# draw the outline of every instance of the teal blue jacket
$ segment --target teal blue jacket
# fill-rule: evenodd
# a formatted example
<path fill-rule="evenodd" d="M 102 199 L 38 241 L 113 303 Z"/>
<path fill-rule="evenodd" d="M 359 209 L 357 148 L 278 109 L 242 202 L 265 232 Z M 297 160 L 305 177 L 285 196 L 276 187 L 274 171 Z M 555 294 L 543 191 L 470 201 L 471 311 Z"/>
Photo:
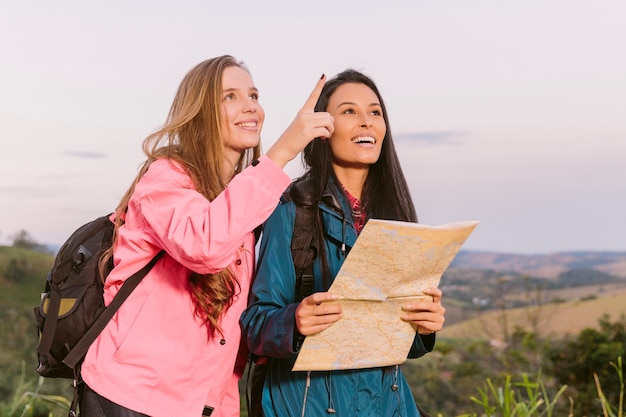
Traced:
<path fill-rule="evenodd" d="M 415 417 L 420 416 L 408 384 L 399 366 L 341 371 L 291 372 L 302 338 L 296 330 L 295 312 L 299 302 L 296 297 L 296 278 L 290 248 L 295 218 L 295 203 L 284 198 L 264 225 L 259 251 L 258 270 L 251 290 L 249 307 L 243 312 L 241 319 L 243 338 L 253 355 L 271 357 L 263 391 L 262 403 L 266 417 L 303 416 L 329 416 L 344 417 L 363 416 L 390 417 L 394 416 Z M 348 201 L 344 193 L 331 182 L 320 205 L 324 227 L 326 252 L 332 278 L 336 275 L 357 237 Z M 433 349 L 435 335 L 423 336 L 416 335 L 408 358 L 418 358 Z M 324 291 L 321 275 L 321 265 L 318 257 L 313 266 L 314 292 Z"/>

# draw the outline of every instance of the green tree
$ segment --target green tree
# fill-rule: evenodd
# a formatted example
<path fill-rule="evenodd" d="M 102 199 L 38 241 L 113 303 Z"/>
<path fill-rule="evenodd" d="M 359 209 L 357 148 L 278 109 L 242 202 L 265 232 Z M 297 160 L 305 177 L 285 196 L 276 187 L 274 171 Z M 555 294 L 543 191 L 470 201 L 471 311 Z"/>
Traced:
<path fill-rule="evenodd" d="M 13 236 L 13 246 L 19 248 L 30 249 L 39 252 L 47 252 L 47 248 L 43 245 L 39 243 L 26 231 L 22 229 Z"/>
<path fill-rule="evenodd" d="M 617 404 L 619 397 L 619 379 L 610 364 L 618 356 L 626 357 L 626 317 L 622 314 L 621 318 L 611 324 L 608 316 L 604 315 L 599 321 L 599 329 L 588 328 L 583 330 L 580 334 L 574 337 L 555 342 L 548 352 L 548 357 L 551 363 L 549 371 L 559 384 L 568 385 L 568 395 L 574 399 L 574 415 L 602 415 L 602 409 L 597 397 L 597 390 L 594 380 L 594 372 L 603 382 L 604 394 L 609 402 Z"/>
<path fill-rule="evenodd" d="M 15 283 L 29 279 L 34 278 L 34 276 L 37 272 L 33 265 L 27 257 L 14 258 L 14 257 L 10 259 L 5 268 L 3 275 L 8 281 Z"/>

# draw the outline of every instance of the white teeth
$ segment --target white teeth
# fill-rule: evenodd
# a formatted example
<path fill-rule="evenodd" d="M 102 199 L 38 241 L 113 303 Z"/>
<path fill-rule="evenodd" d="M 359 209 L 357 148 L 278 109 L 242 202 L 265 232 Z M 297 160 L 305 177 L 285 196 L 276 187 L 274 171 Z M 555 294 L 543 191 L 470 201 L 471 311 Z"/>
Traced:
<path fill-rule="evenodd" d="M 355 143 L 368 143 L 373 144 L 375 143 L 375 139 L 372 137 L 368 136 L 364 136 L 362 137 L 357 137 L 352 139 L 352 142 Z"/>
<path fill-rule="evenodd" d="M 257 125 L 257 123 L 255 122 L 246 122 L 242 123 L 238 123 L 237 125 L 243 127 L 256 127 Z"/>

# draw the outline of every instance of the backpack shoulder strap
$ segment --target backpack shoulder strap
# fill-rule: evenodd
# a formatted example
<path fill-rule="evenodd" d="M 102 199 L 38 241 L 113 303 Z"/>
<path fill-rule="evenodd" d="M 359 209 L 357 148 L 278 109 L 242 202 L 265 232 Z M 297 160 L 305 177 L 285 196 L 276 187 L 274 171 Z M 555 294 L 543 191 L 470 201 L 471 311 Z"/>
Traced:
<path fill-rule="evenodd" d="M 309 295 L 313 293 L 314 282 L 312 266 L 315 259 L 318 255 L 318 246 L 314 239 L 315 231 L 316 216 L 319 209 L 317 203 L 306 198 L 310 195 L 311 180 L 304 179 L 295 182 L 283 195 L 283 201 L 293 201 L 295 206 L 295 220 L 293 233 L 291 243 L 291 251 L 296 273 L 296 299 L 301 300 Z"/>
<path fill-rule="evenodd" d="M 123 303 L 161 257 L 164 255 L 165 251 L 161 250 L 151 261 L 140 270 L 127 279 L 122 286 L 111 302 L 94 323 L 89 328 L 86 332 L 63 360 L 64 364 L 73 369 L 86 353 L 89 347 L 106 326 Z"/>
<path fill-rule="evenodd" d="M 296 216 L 294 232 L 292 237 L 291 250 L 294 261 L 294 266 L 296 270 L 296 296 L 299 301 L 312 294 L 314 289 L 313 262 L 317 255 L 317 247 L 313 244 L 314 224 L 314 220 L 308 219 L 307 216 L 314 216 L 315 212 L 302 206 L 296 205 Z"/>

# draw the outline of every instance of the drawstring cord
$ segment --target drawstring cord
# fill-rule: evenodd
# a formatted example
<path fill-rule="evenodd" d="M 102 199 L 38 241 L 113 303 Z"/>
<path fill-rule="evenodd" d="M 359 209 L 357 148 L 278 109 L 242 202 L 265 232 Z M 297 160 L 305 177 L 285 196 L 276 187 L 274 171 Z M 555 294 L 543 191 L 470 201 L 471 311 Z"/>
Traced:
<path fill-rule="evenodd" d="M 326 383 L 328 395 L 328 404 L 327 413 L 332 414 L 336 413 L 333 402 L 332 397 L 332 383 L 331 372 L 326 372 Z M 308 392 L 311 384 L 311 371 L 307 371 L 305 390 L 302 409 L 301 417 L 305 416 L 306 405 L 308 396 Z"/>
<path fill-rule="evenodd" d="M 393 383 L 391 387 L 392 391 L 397 391 L 399 386 L 398 387 L 399 375 L 399 365 L 395 365 L 395 367 L 393 375 Z"/>
<path fill-rule="evenodd" d="M 327 410 L 326 410 L 328 414 L 334 414 L 337 412 L 334 408 L 334 406 L 332 398 L 332 376 L 330 371 L 326 373 L 326 382 L 328 397 L 328 406 Z"/>
<path fill-rule="evenodd" d="M 304 417 L 305 413 L 306 405 L 308 394 L 309 389 L 310 385 L 310 381 L 311 371 L 307 371 L 306 383 L 304 397 L 303 401 L 302 412 L 301 416 Z"/>
<path fill-rule="evenodd" d="M 395 368 L 393 374 L 393 382 L 391 387 L 392 391 L 396 392 L 397 396 L 398 404 L 398 411 L 400 414 L 401 410 L 401 404 L 398 381 L 399 383 L 399 365 L 395 365 Z M 401 413 L 398 417 L 402 417 Z"/>
<path fill-rule="evenodd" d="M 345 242 L 346 238 L 346 221 L 345 216 L 342 220 L 342 239 L 341 252 L 343 257 L 346 257 L 346 246 Z"/>

